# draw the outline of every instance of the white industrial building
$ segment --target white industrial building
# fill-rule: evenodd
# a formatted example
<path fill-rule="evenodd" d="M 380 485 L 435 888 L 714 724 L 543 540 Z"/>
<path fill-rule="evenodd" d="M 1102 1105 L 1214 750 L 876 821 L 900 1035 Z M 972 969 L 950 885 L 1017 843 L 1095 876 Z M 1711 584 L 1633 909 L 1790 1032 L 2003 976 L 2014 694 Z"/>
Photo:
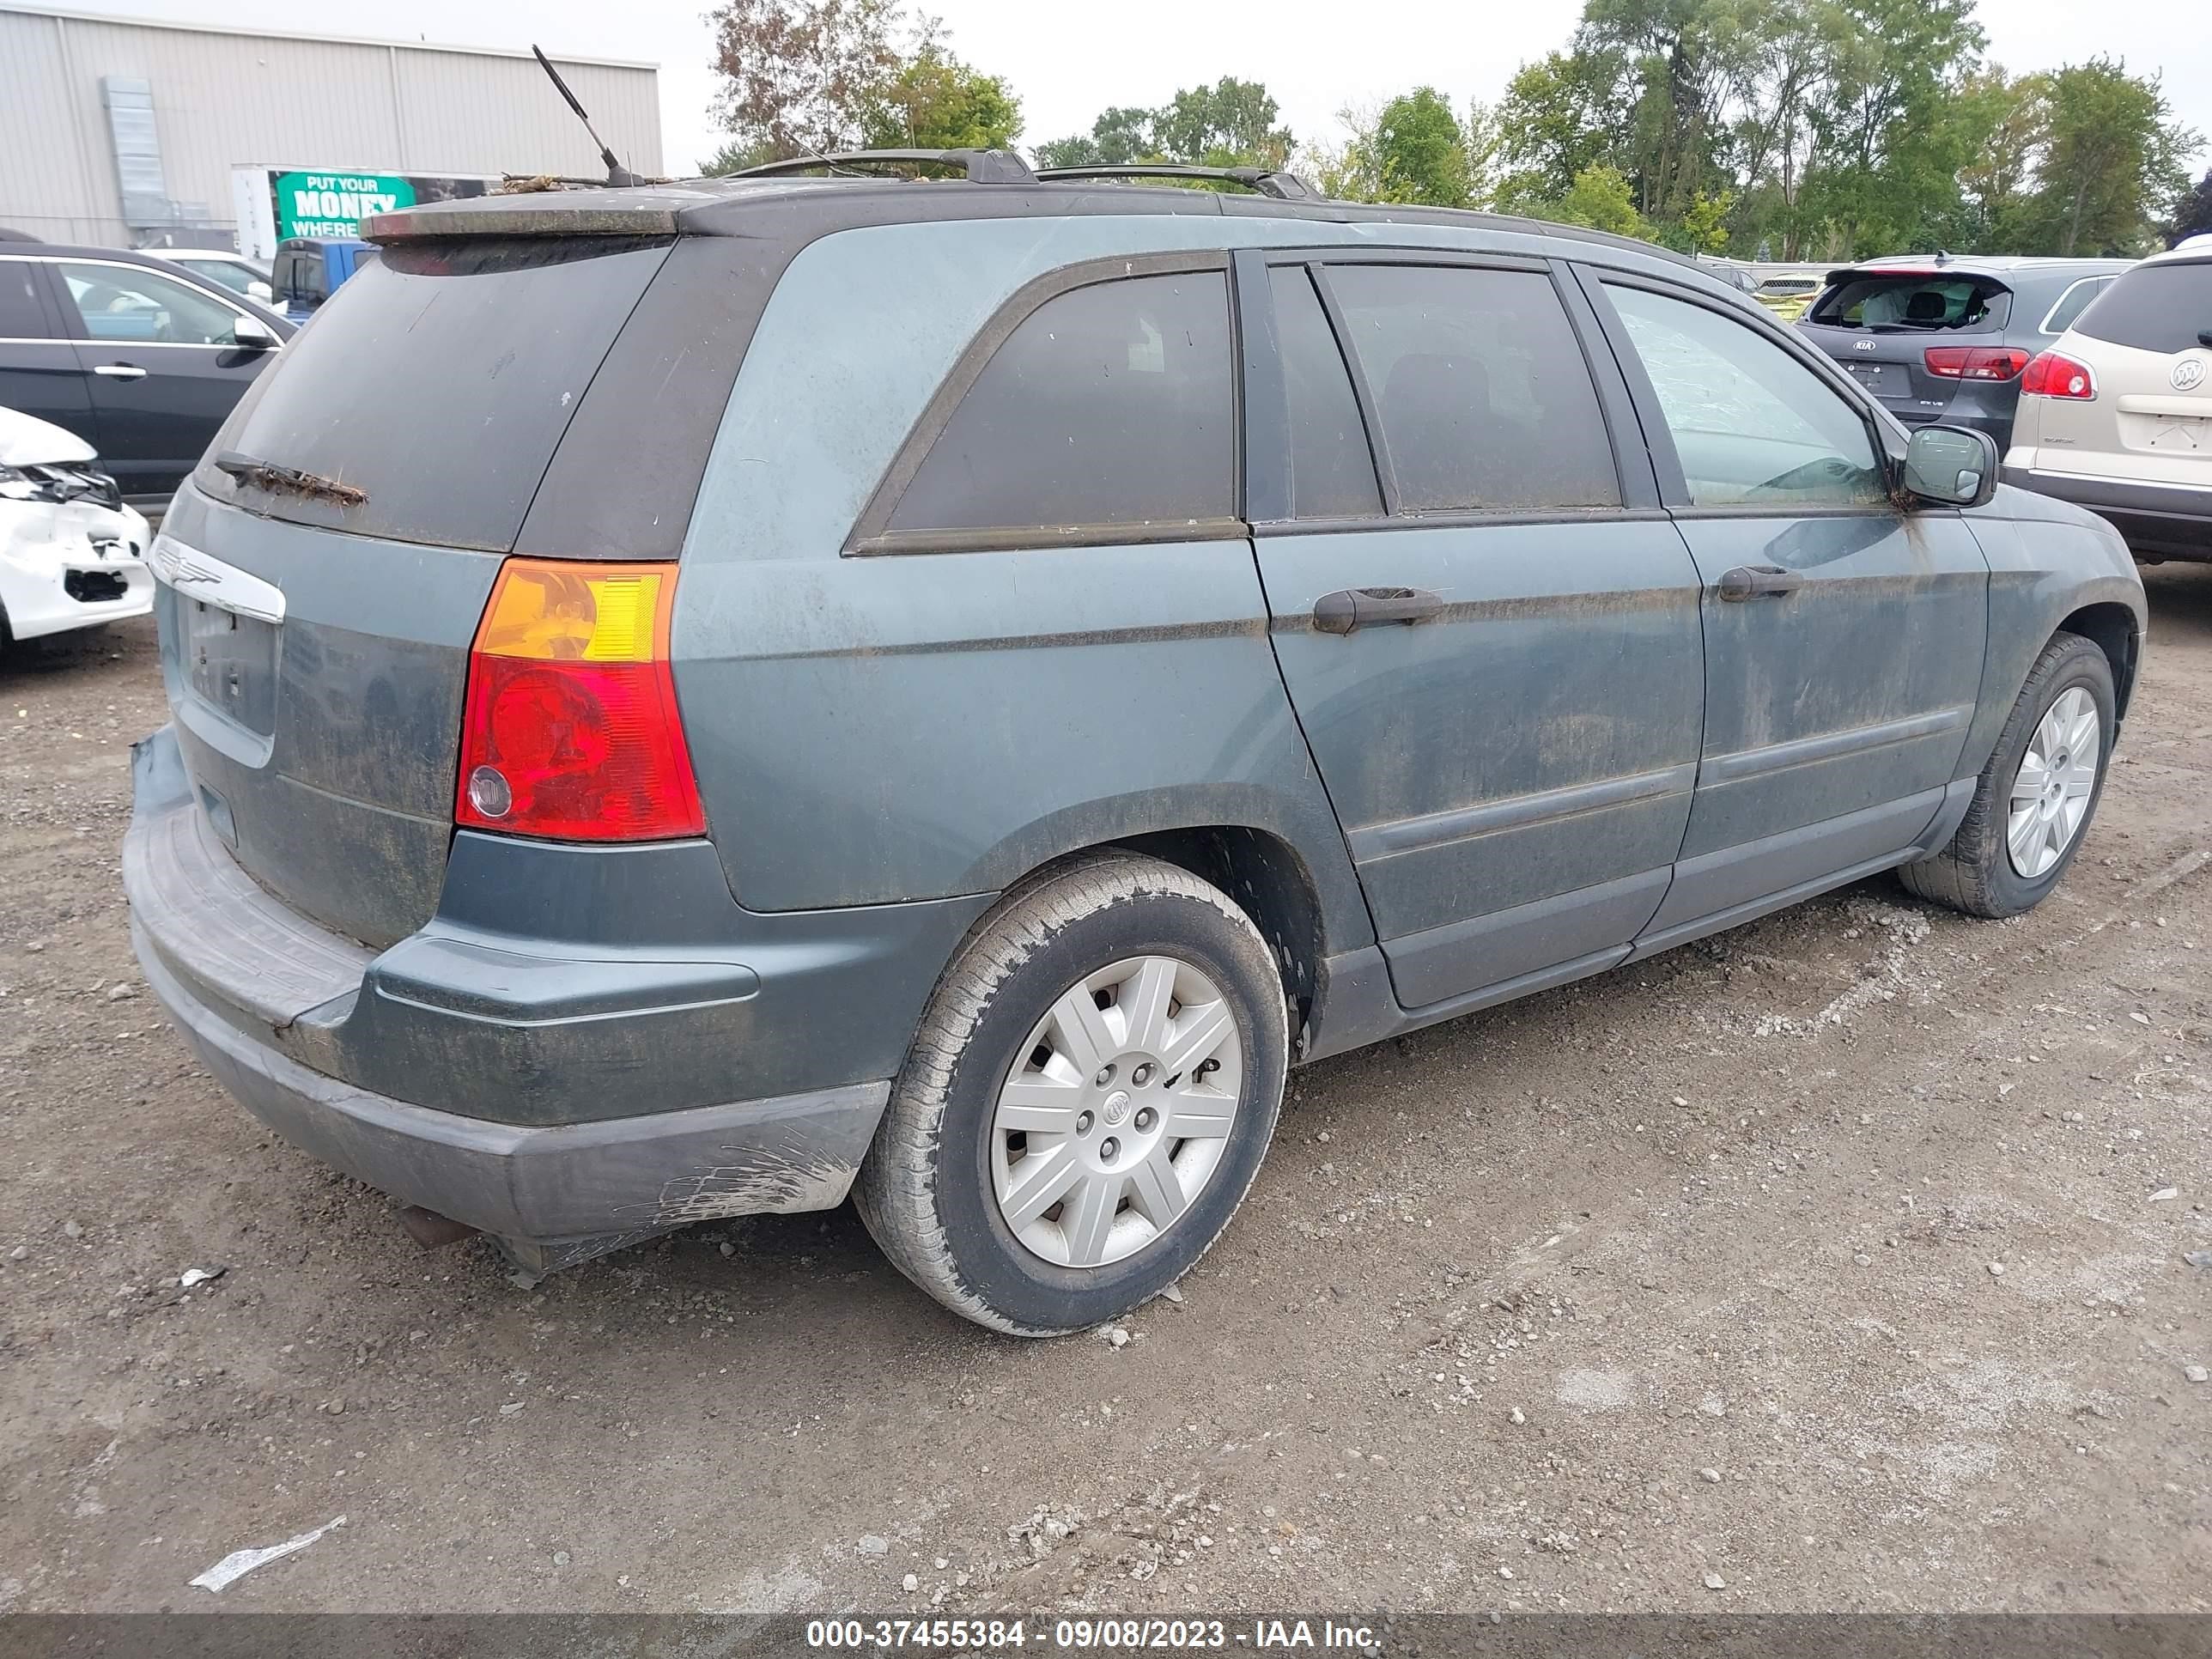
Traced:
<path fill-rule="evenodd" d="M 506 173 L 600 176 L 605 170 L 586 134 L 522 42 L 509 50 L 477 49 L 131 20 L 0 3 L 0 225 L 47 240 L 121 246 L 238 246 L 240 234 L 290 228 L 293 206 L 356 207 L 361 197 L 399 192 L 413 200 L 476 192 Z M 631 171 L 653 176 L 662 170 L 657 70 L 650 64 L 550 54 L 609 145 Z M 299 233 L 337 234 L 323 218 Z"/>

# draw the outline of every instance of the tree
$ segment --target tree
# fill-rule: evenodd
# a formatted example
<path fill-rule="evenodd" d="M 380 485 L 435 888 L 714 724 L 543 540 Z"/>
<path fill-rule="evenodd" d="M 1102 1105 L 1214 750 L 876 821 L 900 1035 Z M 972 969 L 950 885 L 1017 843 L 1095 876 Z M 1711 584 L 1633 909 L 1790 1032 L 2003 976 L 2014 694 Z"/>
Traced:
<path fill-rule="evenodd" d="M 1625 236 L 1649 239 L 1651 228 L 1636 208 L 1630 180 L 1619 168 L 1601 164 L 1585 168 L 1575 179 L 1570 188 L 1545 216 L 1559 222 L 1577 225 Z"/>
<path fill-rule="evenodd" d="M 1955 215 L 1959 200 L 1958 173 L 1967 159 L 1968 135 L 1954 117 L 1956 84 L 1978 55 L 1985 37 L 1972 16 L 1972 0 L 1838 0 L 1834 64 L 1828 91 L 1812 112 L 1818 148 L 1806 179 L 1805 204 L 1814 218 L 1827 221 L 1828 253 L 1846 256 L 1925 246 L 1936 227 Z"/>
<path fill-rule="evenodd" d="M 2189 236 L 2212 233 L 2212 169 L 2209 169 L 2203 178 L 2193 186 L 2186 188 L 2177 197 L 2166 230 L 2167 246 L 2177 246 Z"/>
<path fill-rule="evenodd" d="M 1447 100 L 1432 88 L 1424 87 L 1391 100 L 1382 110 L 1373 136 L 1373 169 L 1381 200 L 1455 208 L 1468 205 L 1470 185 L 1470 168 L 1465 135 Z"/>
<path fill-rule="evenodd" d="M 2001 66 L 1992 66 L 1966 76 L 1959 88 L 1954 114 L 1968 137 L 1968 160 L 1959 173 L 1960 208 L 1944 246 L 1975 252 L 2009 252 L 2029 246 L 2028 220 L 2038 162 L 2048 134 L 2047 79 L 2039 75 L 2010 77 Z"/>
<path fill-rule="evenodd" d="M 1001 77 L 980 74 L 932 40 L 879 92 L 864 117 L 863 131 L 867 148 L 999 149 L 1006 148 L 1022 130 L 1020 103 Z"/>
<path fill-rule="evenodd" d="M 1619 52 L 1577 50 L 1571 53 L 1554 52 L 1536 63 L 1524 65 L 1511 80 L 1497 111 L 1502 176 L 1498 187 L 1498 205 L 1509 212 L 1563 197 L 1583 172 L 1593 165 L 1618 165 L 1628 154 L 1628 65 Z"/>
<path fill-rule="evenodd" d="M 1152 112 L 1150 132 L 1158 151 L 1176 161 L 1194 165 L 1255 165 L 1279 167 L 1285 164 L 1294 142 L 1289 130 L 1277 126 L 1278 104 L 1262 83 L 1224 76 L 1214 86 L 1178 90 L 1169 104 Z"/>
<path fill-rule="evenodd" d="M 2059 254 L 2136 254 L 2152 243 L 2153 203 L 2170 200 L 2185 180 L 2179 162 L 2196 145 L 2196 136 L 2170 120 L 2170 108 L 2155 81 L 2129 76 L 2119 61 L 2100 58 L 2081 65 L 2068 65 L 2045 77 L 2046 134 L 2031 217 L 2037 240 Z"/>
<path fill-rule="evenodd" d="M 1215 84 L 1178 90 L 1168 103 L 1157 108 L 1113 106 L 1098 115 L 1090 133 L 1047 141 L 1035 152 L 1040 167 L 1116 166 L 1145 161 L 1215 167 L 1249 166 L 1279 167 L 1285 166 L 1295 143 L 1290 131 L 1275 125 L 1279 105 L 1262 83 L 1225 76 Z"/>
<path fill-rule="evenodd" d="M 744 143 L 732 140 L 724 143 L 714 155 L 701 165 L 698 174 L 702 177 L 726 176 L 780 158 L 774 145 L 763 143 Z"/>
<path fill-rule="evenodd" d="M 740 149 L 764 149 L 776 158 L 854 148 L 869 112 L 901 68 L 901 55 L 895 40 L 904 21 L 900 0 L 727 0 L 708 15 L 715 42 L 714 68 L 723 81 L 714 110 Z"/>

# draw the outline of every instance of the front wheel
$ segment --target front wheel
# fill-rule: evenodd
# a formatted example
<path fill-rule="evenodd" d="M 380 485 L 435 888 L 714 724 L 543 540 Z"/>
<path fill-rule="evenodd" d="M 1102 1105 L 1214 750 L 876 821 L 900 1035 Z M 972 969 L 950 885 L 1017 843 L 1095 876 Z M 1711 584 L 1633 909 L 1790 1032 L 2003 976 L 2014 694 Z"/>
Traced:
<path fill-rule="evenodd" d="M 1987 918 L 2009 917 L 2032 908 L 2057 884 L 2078 850 L 2098 804 L 2118 729 L 2113 678 L 2102 648 L 2082 636 L 2060 632 L 2047 645 L 2031 670 L 2014 708 L 1982 774 L 1969 810 L 1948 847 L 1930 859 L 1905 867 L 1899 872 L 1909 891 L 1967 914 Z"/>
<path fill-rule="evenodd" d="M 969 940 L 935 990 L 854 1194 L 870 1232 L 900 1272 L 957 1314 L 998 1330 L 1040 1337 L 1083 1328 L 1123 1314 L 1177 1280 L 1212 1245 L 1243 1199 L 1272 1136 L 1287 1071 L 1288 1017 L 1281 979 L 1253 921 L 1219 890 L 1182 869 L 1148 858 L 1106 855 L 1011 894 Z"/>

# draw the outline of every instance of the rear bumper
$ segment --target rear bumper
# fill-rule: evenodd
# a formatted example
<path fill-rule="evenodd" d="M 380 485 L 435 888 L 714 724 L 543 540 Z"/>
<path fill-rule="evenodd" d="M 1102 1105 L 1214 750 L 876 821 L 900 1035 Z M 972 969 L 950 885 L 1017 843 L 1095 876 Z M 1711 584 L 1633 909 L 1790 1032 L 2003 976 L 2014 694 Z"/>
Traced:
<path fill-rule="evenodd" d="M 150 985 L 205 1066 L 258 1120 L 289 1143 L 381 1191 L 492 1234 L 538 1247 L 536 1266 L 559 1267 L 565 1251 L 585 1255 L 683 1224 L 718 1217 L 831 1208 L 844 1199 L 889 1095 L 888 1081 L 639 1117 L 542 1127 L 494 1123 L 395 1101 L 312 1070 L 252 1036 L 200 1000 L 164 963 L 135 919 L 132 936 Z"/>
<path fill-rule="evenodd" d="M 2106 479 L 2007 465 L 2002 475 L 2004 482 L 2087 508 L 2114 525 L 2136 554 L 2161 558 L 2212 561 L 2212 491 Z"/>
<path fill-rule="evenodd" d="M 208 1066 L 256 1116 L 286 1139 L 394 1196 L 508 1239 L 556 1241 L 642 1235 L 710 1217 L 828 1208 L 842 1201 L 871 1140 L 924 999 L 985 898 L 762 918 L 735 908 L 713 850 L 563 848 L 459 838 L 439 913 L 424 929 L 380 954 L 319 927 L 264 890 L 230 856 L 194 794 L 172 732 L 164 729 L 134 751 L 136 799 L 123 861 L 135 946 L 149 982 Z M 539 925 L 529 936 L 490 928 L 502 903 Z"/>

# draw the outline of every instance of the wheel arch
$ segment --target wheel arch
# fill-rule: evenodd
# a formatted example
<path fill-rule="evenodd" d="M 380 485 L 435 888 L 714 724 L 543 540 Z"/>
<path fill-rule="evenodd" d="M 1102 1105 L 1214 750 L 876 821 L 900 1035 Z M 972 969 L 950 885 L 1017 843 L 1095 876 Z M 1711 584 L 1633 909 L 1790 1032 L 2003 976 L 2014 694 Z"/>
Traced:
<path fill-rule="evenodd" d="M 1302 1049 L 1325 987 L 1327 952 L 1372 941 L 1367 937 L 1345 943 L 1332 926 L 1321 882 L 1296 845 L 1279 830 L 1243 823 L 1195 823 L 1115 836 L 1056 852 L 1006 884 L 993 912 L 1036 885 L 1102 857 L 1133 853 L 1172 865 L 1218 888 L 1253 921 L 1280 972 L 1291 1011 L 1294 1052 Z M 987 924 L 988 916 L 975 924 L 978 931 Z"/>
<path fill-rule="evenodd" d="M 2140 662 L 2142 630 L 2134 612 L 2123 604 L 2106 602 L 2081 606 L 2062 619 L 2054 633 L 2070 633 L 2085 638 L 2098 645 L 2108 659 L 2114 680 L 2116 716 L 2124 720 Z"/>

